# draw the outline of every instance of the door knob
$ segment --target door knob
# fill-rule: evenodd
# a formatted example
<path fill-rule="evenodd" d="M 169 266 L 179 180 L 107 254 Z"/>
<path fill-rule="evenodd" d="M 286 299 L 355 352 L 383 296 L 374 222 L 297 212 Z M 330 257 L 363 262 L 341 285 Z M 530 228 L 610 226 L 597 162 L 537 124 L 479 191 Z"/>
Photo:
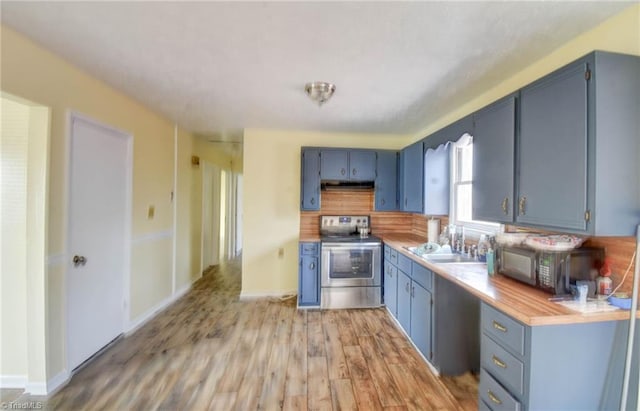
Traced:
<path fill-rule="evenodd" d="M 72 260 L 72 263 L 73 261 L 75 267 L 79 266 L 80 265 L 84 266 L 85 265 L 87 260 L 86 259 L 84 256 L 81 256 L 75 255 Z"/>

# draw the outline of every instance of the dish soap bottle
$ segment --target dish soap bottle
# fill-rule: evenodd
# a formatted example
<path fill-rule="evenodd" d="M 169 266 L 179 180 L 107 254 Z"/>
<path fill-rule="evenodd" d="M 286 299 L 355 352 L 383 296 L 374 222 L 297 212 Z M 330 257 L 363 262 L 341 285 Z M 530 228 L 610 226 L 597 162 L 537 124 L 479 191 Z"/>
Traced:
<path fill-rule="evenodd" d="M 495 266 L 494 251 L 493 249 L 490 245 L 489 248 L 486 254 L 487 272 L 490 277 L 493 277 L 495 274 Z"/>
<path fill-rule="evenodd" d="M 597 292 L 600 299 L 605 299 L 611 294 L 612 290 L 612 281 L 610 277 L 611 275 L 610 260 L 609 258 L 605 258 L 603 265 L 600 270 L 600 276 L 597 277 Z"/>

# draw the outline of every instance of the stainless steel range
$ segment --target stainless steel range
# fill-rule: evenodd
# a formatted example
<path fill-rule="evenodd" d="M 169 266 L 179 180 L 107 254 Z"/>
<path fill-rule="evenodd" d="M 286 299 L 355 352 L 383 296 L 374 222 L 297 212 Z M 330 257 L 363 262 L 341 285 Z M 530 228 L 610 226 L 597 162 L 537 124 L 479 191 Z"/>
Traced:
<path fill-rule="evenodd" d="M 369 235 L 362 236 L 358 231 L 359 227 L 370 227 L 370 216 L 321 216 L 321 308 L 353 308 L 376 307 L 381 305 L 381 289 L 382 281 L 381 266 L 382 262 L 381 257 L 382 242 L 379 238 Z"/>

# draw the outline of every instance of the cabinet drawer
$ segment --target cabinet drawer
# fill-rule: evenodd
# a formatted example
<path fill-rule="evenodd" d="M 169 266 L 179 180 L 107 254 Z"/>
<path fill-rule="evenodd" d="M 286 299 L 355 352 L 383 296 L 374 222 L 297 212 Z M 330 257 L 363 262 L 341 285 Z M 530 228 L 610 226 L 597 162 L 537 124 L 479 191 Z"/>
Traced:
<path fill-rule="evenodd" d="M 508 316 L 493 308 L 483 302 L 481 310 L 481 319 L 482 329 L 496 341 L 506 347 L 512 349 L 516 354 L 524 355 L 524 339 L 525 327 Z"/>
<path fill-rule="evenodd" d="M 300 244 L 300 253 L 303 255 L 318 255 L 319 253 L 319 243 L 311 242 L 304 242 Z"/>
<path fill-rule="evenodd" d="M 521 411 L 521 404 L 514 398 L 485 370 L 481 369 L 480 375 L 479 394 L 479 402 L 485 402 L 494 411 Z"/>
<path fill-rule="evenodd" d="M 432 290 L 432 283 L 433 273 L 426 268 L 415 262 L 412 262 L 412 276 L 413 280 L 417 282 L 425 288 L 430 291 Z"/>
<path fill-rule="evenodd" d="M 524 380 L 524 364 L 511 354 L 505 350 L 483 332 L 481 342 L 481 366 L 488 371 L 499 381 L 505 386 L 509 388 L 512 393 L 522 395 L 524 391 L 523 378 Z"/>
<path fill-rule="evenodd" d="M 404 255 L 400 253 L 398 253 L 398 268 L 405 272 L 405 273 L 410 274 L 412 273 L 412 260 Z"/>
<path fill-rule="evenodd" d="M 390 252 L 389 259 L 391 262 L 393 264 L 397 266 L 398 264 L 398 253 L 396 249 L 390 248 Z"/>
<path fill-rule="evenodd" d="M 389 246 L 385 245 L 384 248 L 384 258 L 385 260 L 389 260 L 390 258 L 390 254 L 391 250 Z"/>

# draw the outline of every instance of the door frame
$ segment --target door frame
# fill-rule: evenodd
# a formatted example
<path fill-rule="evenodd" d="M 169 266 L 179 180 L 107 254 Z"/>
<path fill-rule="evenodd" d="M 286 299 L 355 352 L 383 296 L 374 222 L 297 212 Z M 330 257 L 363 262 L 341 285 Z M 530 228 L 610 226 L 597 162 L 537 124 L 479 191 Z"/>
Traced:
<path fill-rule="evenodd" d="M 210 264 L 205 265 L 205 230 L 210 230 L 209 236 L 216 239 L 215 243 L 216 247 L 212 249 L 217 255 L 216 261 L 219 265 L 221 258 L 219 250 L 220 246 L 220 230 L 222 219 L 220 214 L 221 208 L 221 168 L 215 164 L 204 161 L 202 163 L 202 193 L 201 216 L 200 273 L 202 274 Z M 205 216 L 209 210 L 213 218 Z M 207 255 L 211 255 L 211 251 Z"/>
<path fill-rule="evenodd" d="M 65 179 L 65 198 L 66 202 L 65 213 L 66 222 L 65 227 L 66 233 L 64 259 L 65 257 L 65 267 L 63 281 L 64 287 L 65 345 L 64 343 L 66 372 L 70 376 L 74 373 L 70 363 L 69 346 L 69 285 L 69 271 L 71 267 L 70 259 L 71 253 L 71 230 L 72 226 L 71 211 L 71 156 L 73 133 L 73 121 L 78 120 L 119 135 L 126 140 L 127 154 L 126 184 L 124 188 L 125 192 L 125 225 L 123 242 L 124 250 L 122 271 L 123 275 L 123 286 L 122 321 L 121 328 L 123 333 L 127 328 L 130 322 L 129 314 L 130 310 L 130 292 L 132 232 L 133 164 L 133 134 L 103 123 L 83 114 L 73 110 L 67 110 L 65 152 L 66 156 Z"/>

